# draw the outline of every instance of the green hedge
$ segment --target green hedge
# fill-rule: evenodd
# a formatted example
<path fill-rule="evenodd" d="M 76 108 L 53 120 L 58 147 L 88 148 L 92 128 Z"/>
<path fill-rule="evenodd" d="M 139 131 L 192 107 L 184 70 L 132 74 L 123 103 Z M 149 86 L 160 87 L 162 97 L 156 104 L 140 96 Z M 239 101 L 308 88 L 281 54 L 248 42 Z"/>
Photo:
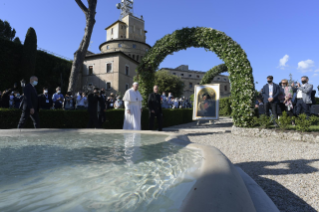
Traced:
<path fill-rule="evenodd" d="M 89 116 L 87 110 L 75 110 L 71 111 L 59 110 L 41 110 L 39 116 L 40 114 L 40 122 L 41 128 L 86 128 L 88 121 Z M 168 127 L 181 124 L 187 123 L 192 121 L 192 109 L 163 109 L 163 127 Z M 0 108 L 0 129 L 6 129 L 17 128 L 18 123 L 21 115 L 21 110 L 13 109 L 4 109 Z M 106 117 L 107 121 L 104 123 L 103 128 L 108 129 L 122 129 L 124 117 L 124 110 L 123 109 L 119 110 L 106 110 Z M 148 130 L 149 120 L 149 114 L 148 110 L 143 110 L 142 115 L 142 130 Z M 26 126 L 26 128 L 33 128 L 33 125 L 31 119 L 28 119 Z M 156 120 L 155 121 L 155 127 L 157 127 Z"/>
<path fill-rule="evenodd" d="M 37 51 L 36 61 L 35 74 L 39 79 L 39 83 L 36 87 L 37 91 L 42 93 L 43 86 L 48 87 L 49 89 L 49 93 L 54 93 L 56 88 L 59 84 L 61 87 L 61 79 L 62 81 L 62 93 L 67 92 L 68 81 L 72 64 L 72 61 L 68 61 L 42 51 Z M 22 66 L 23 45 L 17 44 L 13 42 L 2 39 L 0 39 L 0 79 L 1 81 L 0 86 L 0 90 L 8 89 L 13 87 L 14 82 L 20 84 L 19 81 L 23 78 L 24 74 L 24 69 Z M 28 82 L 30 79 L 24 79 Z M 19 90 L 21 93 L 21 88 Z"/>

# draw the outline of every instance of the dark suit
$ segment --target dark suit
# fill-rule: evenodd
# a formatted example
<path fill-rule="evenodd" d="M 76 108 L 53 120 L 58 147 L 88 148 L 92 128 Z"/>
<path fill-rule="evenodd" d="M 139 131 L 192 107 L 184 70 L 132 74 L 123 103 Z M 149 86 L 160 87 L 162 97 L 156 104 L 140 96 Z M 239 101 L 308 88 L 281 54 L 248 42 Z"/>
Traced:
<path fill-rule="evenodd" d="M 160 95 L 156 93 L 153 93 L 149 95 L 148 99 L 149 117 L 149 129 L 152 130 L 153 130 L 153 128 L 155 116 L 157 117 L 158 126 L 158 130 L 161 131 L 162 131 L 162 112 L 161 101 L 161 97 Z M 151 112 L 154 111 L 154 113 Z"/>
<path fill-rule="evenodd" d="M 100 101 L 100 97 L 93 93 L 92 93 L 88 95 L 88 108 L 89 118 L 89 122 L 87 127 L 90 128 L 99 128 L 99 126 L 97 108 Z"/>
<path fill-rule="evenodd" d="M 29 117 L 29 115 L 32 120 L 35 128 L 39 128 L 39 115 L 38 111 L 39 111 L 38 99 L 38 95 L 36 89 L 31 84 L 27 84 L 24 89 L 23 91 L 24 93 L 24 97 L 22 100 L 21 106 L 22 108 L 22 113 L 18 126 L 18 128 L 23 128 L 25 124 L 26 120 Z M 32 116 L 30 113 L 30 109 L 32 108 L 34 109 L 34 113 Z"/>
<path fill-rule="evenodd" d="M 39 104 L 40 109 L 49 110 L 51 107 L 52 109 L 53 104 L 52 97 L 50 95 L 46 94 L 41 94 L 38 96 Z"/>
<path fill-rule="evenodd" d="M 99 114 L 99 127 L 102 128 L 102 126 L 106 119 L 105 115 L 105 111 L 104 111 L 106 108 L 106 100 L 104 96 L 102 94 L 99 100 L 100 111 Z"/>
<path fill-rule="evenodd" d="M 269 109 L 271 108 L 273 115 L 275 119 L 278 119 L 277 111 L 278 97 L 279 93 L 280 95 L 280 88 L 278 84 L 273 83 L 273 96 L 272 94 L 273 101 L 271 102 L 268 101 L 269 95 L 269 84 L 267 84 L 263 87 L 262 92 L 263 99 L 265 111 L 266 115 L 269 116 Z"/>

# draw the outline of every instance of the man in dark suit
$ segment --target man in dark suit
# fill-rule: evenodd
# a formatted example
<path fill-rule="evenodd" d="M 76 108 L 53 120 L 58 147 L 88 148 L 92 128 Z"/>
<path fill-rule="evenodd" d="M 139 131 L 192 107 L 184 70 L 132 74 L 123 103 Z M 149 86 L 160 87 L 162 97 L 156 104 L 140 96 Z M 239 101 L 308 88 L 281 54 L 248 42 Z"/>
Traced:
<path fill-rule="evenodd" d="M 106 98 L 104 89 L 102 88 L 100 92 L 99 107 L 100 111 L 99 109 L 99 126 L 101 129 L 103 124 L 106 120 L 105 112 L 106 108 Z"/>
<path fill-rule="evenodd" d="M 262 92 L 263 99 L 265 112 L 266 115 L 269 116 L 269 109 L 271 108 L 274 117 L 277 121 L 278 117 L 277 112 L 278 96 L 280 93 L 280 88 L 278 84 L 273 83 L 273 76 L 269 76 L 268 75 L 267 80 L 268 83 L 263 87 Z"/>
<path fill-rule="evenodd" d="M 49 96 L 48 92 L 48 88 L 44 87 L 43 88 L 43 94 L 41 94 L 38 96 L 39 104 L 40 109 L 46 110 L 50 110 L 53 106 L 53 102 L 51 97 Z"/>
<path fill-rule="evenodd" d="M 154 120 L 156 116 L 157 118 L 158 126 L 158 130 L 161 131 L 162 131 L 162 112 L 161 101 L 161 97 L 158 93 L 158 87 L 156 84 L 153 88 L 153 93 L 150 94 L 148 98 L 149 117 L 149 129 L 152 130 L 153 130 Z"/>
<path fill-rule="evenodd" d="M 90 128 L 99 128 L 99 124 L 98 117 L 99 116 L 98 111 L 98 106 L 100 102 L 100 97 L 99 90 L 98 88 L 94 88 L 94 92 L 89 94 L 88 97 L 88 106 L 89 118 L 89 122 L 87 127 Z"/>
<path fill-rule="evenodd" d="M 23 128 L 25 124 L 26 120 L 29 116 L 32 120 L 35 128 L 39 128 L 39 116 L 38 112 L 39 110 L 38 99 L 38 95 L 36 90 L 35 87 L 38 83 L 38 79 L 35 75 L 30 78 L 30 83 L 25 86 L 23 91 L 24 93 L 24 97 L 22 101 L 23 101 L 21 105 L 22 107 L 22 113 L 18 126 L 18 128 Z"/>

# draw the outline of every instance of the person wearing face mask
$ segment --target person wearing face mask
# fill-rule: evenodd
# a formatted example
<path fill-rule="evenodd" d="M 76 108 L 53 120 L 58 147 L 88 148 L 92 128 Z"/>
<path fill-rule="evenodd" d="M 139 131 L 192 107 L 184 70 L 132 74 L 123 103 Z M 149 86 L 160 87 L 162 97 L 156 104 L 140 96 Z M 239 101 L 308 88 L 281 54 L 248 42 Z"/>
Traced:
<path fill-rule="evenodd" d="M 62 109 L 62 105 L 64 98 L 63 94 L 61 94 L 61 87 L 57 87 L 56 89 L 56 93 L 54 94 L 53 94 L 52 98 L 55 110 L 56 109 Z"/>
<path fill-rule="evenodd" d="M 50 110 L 52 108 L 53 104 L 53 102 L 48 93 L 48 89 L 47 87 L 43 87 L 43 93 L 39 95 L 39 103 L 40 109 L 46 110 Z"/>
<path fill-rule="evenodd" d="M 39 128 L 40 127 L 39 122 L 39 114 L 38 95 L 36 90 L 35 87 L 38 83 L 38 79 L 35 75 L 30 78 L 30 83 L 25 86 L 24 89 L 24 96 L 22 106 L 22 113 L 18 126 L 18 128 L 23 128 L 26 122 L 26 120 L 29 116 L 32 120 L 35 128 Z"/>
<path fill-rule="evenodd" d="M 278 84 L 273 83 L 273 76 L 269 76 L 268 75 L 267 80 L 268 83 L 263 87 L 262 92 L 263 100 L 264 104 L 265 114 L 268 116 L 270 116 L 269 111 L 270 108 L 271 110 L 273 115 L 276 120 L 278 119 L 277 111 L 278 97 L 281 91 L 281 90 Z"/>
<path fill-rule="evenodd" d="M 90 93 L 88 96 L 88 104 L 89 122 L 86 128 L 99 128 L 100 126 L 99 122 L 100 108 L 100 104 L 99 106 L 100 100 L 100 95 L 99 90 L 98 88 L 94 88 L 93 93 Z"/>
<path fill-rule="evenodd" d="M 302 113 L 304 113 L 308 116 L 310 116 L 310 107 L 312 103 L 311 97 L 311 93 L 313 89 L 313 85 L 308 83 L 309 78 L 307 76 L 303 76 L 301 79 L 302 85 L 299 83 L 297 83 L 297 95 L 296 114 L 297 116 Z"/>
<path fill-rule="evenodd" d="M 64 99 L 63 108 L 66 110 L 73 110 L 74 108 L 74 101 L 73 97 L 72 92 L 68 91 L 70 92 L 67 92 L 65 97 Z"/>

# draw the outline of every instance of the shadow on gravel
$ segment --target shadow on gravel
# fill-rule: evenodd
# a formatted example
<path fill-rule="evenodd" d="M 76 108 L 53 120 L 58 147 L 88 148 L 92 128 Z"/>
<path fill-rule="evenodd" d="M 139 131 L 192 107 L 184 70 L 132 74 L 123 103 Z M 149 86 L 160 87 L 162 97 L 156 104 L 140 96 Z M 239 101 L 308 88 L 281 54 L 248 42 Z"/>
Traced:
<path fill-rule="evenodd" d="M 318 212 L 306 202 L 302 199 L 286 188 L 282 185 L 275 181 L 261 176 L 264 175 L 279 175 L 302 174 L 307 174 L 319 171 L 319 170 L 307 164 L 314 162 L 319 161 L 319 159 L 307 160 L 302 159 L 300 160 L 289 160 L 278 162 L 261 161 L 249 162 L 235 164 L 243 169 L 248 175 L 254 179 L 259 186 L 263 189 L 276 205 L 280 211 L 289 212 Z M 272 166 L 276 166 L 281 164 L 285 164 L 285 168 L 281 168 L 271 167 Z"/>

